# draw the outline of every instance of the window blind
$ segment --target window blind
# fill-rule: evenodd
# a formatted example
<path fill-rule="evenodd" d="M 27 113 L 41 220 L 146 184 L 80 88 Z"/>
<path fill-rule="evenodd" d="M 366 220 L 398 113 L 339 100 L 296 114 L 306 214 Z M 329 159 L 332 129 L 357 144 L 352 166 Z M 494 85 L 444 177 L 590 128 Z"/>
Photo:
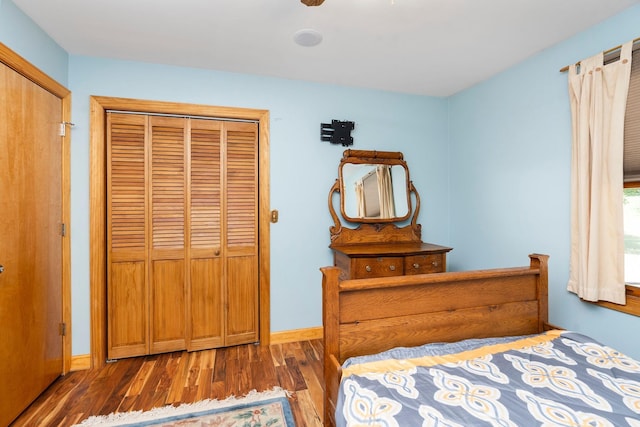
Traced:
<path fill-rule="evenodd" d="M 640 49 L 636 48 L 633 53 L 630 81 L 627 102 L 625 118 L 624 143 L 624 181 L 640 181 Z"/>

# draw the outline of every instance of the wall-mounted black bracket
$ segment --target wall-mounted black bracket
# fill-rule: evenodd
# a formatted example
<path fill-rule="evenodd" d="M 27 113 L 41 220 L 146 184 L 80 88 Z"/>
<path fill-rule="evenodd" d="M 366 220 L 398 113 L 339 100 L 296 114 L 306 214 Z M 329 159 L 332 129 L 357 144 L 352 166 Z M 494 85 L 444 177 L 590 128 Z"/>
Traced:
<path fill-rule="evenodd" d="M 331 124 L 321 123 L 321 140 L 330 142 L 333 144 L 342 144 L 344 147 L 353 145 L 353 138 L 350 134 L 356 124 L 352 121 L 344 121 L 332 120 Z"/>

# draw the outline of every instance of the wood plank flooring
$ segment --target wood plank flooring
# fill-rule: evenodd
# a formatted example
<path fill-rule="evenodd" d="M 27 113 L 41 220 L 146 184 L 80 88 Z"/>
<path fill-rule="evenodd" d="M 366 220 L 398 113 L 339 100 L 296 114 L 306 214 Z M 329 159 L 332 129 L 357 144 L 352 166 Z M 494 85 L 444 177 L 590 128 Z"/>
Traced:
<path fill-rule="evenodd" d="M 323 347 L 322 340 L 310 340 L 269 346 L 247 345 L 188 353 L 180 352 L 120 360 L 107 364 L 104 368 L 72 372 L 61 377 L 48 388 L 11 426 L 50 426 L 63 427 L 75 424 L 92 415 L 105 415 L 110 413 L 149 409 L 170 404 L 190 403 L 204 399 L 223 399 L 232 395 L 239 397 L 253 390 L 262 391 L 278 386 L 292 393 L 289 399 L 297 427 L 312 426 L 322 426 L 323 390 L 322 361 Z"/>

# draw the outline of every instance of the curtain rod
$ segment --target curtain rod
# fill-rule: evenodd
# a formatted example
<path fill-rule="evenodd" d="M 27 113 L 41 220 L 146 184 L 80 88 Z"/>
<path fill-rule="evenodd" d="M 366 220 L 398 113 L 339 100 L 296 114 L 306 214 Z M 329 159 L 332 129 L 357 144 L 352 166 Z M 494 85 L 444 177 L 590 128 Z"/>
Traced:
<path fill-rule="evenodd" d="M 603 55 L 607 55 L 616 52 L 616 51 L 621 49 L 622 45 L 619 45 L 615 47 L 610 49 L 603 52 Z M 638 44 L 640 42 L 640 38 L 637 38 L 633 40 L 633 46 L 632 50 L 634 50 L 640 48 L 640 44 Z M 570 66 L 568 65 L 558 70 L 561 72 L 566 72 L 568 71 Z M 581 61 L 579 61 L 574 65 L 579 65 Z M 638 45 L 636 46 L 637 43 Z"/>

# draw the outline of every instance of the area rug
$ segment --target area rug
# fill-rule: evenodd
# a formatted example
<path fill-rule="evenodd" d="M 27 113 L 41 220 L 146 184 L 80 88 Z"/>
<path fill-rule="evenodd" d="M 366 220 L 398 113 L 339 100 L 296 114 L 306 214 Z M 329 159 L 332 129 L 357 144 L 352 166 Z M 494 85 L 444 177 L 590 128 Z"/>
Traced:
<path fill-rule="evenodd" d="M 232 397 L 221 401 L 215 400 L 205 400 L 190 404 L 183 404 L 179 406 L 167 406 L 145 411 L 114 413 L 104 416 L 93 416 L 76 425 L 84 427 L 89 426 L 126 426 L 131 427 L 136 426 L 145 427 L 160 426 L 164 427 L 207 426 L 242 427 L 295 427 L 291 410 L 287 397 L 287 392 L 279 388 L 264 392 L 253 391 L 242 398 Z"/>

